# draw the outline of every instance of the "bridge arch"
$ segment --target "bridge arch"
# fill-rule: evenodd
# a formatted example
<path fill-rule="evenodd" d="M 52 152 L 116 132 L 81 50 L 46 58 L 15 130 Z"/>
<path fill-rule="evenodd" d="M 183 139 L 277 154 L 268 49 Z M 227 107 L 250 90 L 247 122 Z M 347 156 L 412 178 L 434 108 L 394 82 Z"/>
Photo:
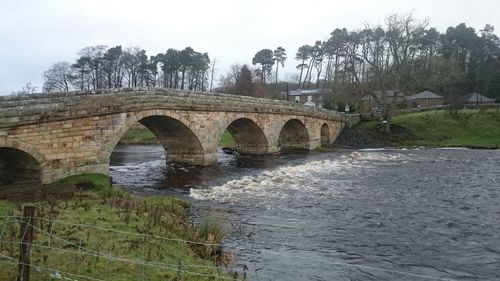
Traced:
<path fill-rule="evenodd" d="M 323 123 L 320 130 L 320 136 L 321 146 L 327 146 L 331 144 L 330 137 L 330 129 L 327 123 Z"/>
<path fill-rule="evenodd" d="M 197 135 L 189 126 L 187 120 L 171 112 L 153 111 L 149 111 L 132 114 L 128 114 L 127 119 L 121 127 L 114 133 L 107 151 L 108 162 L 112 152 L 120 140 L 131 127 L 137 122 L 148 128 L 156 137 L 165 150 L 167 161 L 190 164 L 205 165 L 207 161 L 203 146 Z"/>
<path fill-rule="evenodd" d="M 264 132 L 260 126 L 253 120 L 249 118 L 237 118 L 229 121 L 228 123 L 224 128 L 219 134 L 218 139 L 221 139 L 223 132 L 227 129 L 234 139 L 235 143 L 232 148 L 241 153 L 248 154 L 264 154 L 268 153 L 269 147 L 269 143 L 267 138 Z"/>
<path fill-rule="evenodd" d="M 49 179 L 48 171 L 46 170 L 47 162 L 46 158 L 35 148 L 31 145 L 19 140 L 9 137 L 0 137 L 0 186 L 9 186 L 14 185 L 18 186 L 29 185 L 35 185 L 44 183 Z"/>
<path fill-rule="evenodd" d="M 283 126 L 280 132 L 278 140 L 280 147 L 281 145 L 281 150 L 294 149 L 303 149 L 310 150 L 310 139 L 309 134 L 305 125 L 301 120 L 297 119 L 289 119 Z"/>

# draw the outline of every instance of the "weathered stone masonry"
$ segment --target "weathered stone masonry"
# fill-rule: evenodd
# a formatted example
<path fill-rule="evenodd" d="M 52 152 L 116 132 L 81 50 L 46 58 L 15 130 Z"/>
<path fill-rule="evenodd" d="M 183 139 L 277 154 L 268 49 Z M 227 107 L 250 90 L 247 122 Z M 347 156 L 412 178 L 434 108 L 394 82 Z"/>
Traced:
<path fill-rule="evenodd" d="M 32 156 L 40 165 L 42 183 L 48 183 L 72 175 L 91 172 L 108 174 L 110 155 L 117 143 L 130 127 L 139 122 L 150 129 L 165 148 L 167 157 L 170 161 L 204 165 L 217 163 L 217 147 L 224 130 L 228 129 L 237 141 L 236 149 L 243 153 L 264 154 L 277 152 L 284 148 L 315 149 L 323 144 L 333 142 L 340 132 L 345 122 L 345 116 L 337 112 L 281 101 L 220 94 L 186 92 L 162 89 L 117 89 L 94 92 L 79 92 L 0 97 L 0 154 L 2 148 L 20 150 Z"/>

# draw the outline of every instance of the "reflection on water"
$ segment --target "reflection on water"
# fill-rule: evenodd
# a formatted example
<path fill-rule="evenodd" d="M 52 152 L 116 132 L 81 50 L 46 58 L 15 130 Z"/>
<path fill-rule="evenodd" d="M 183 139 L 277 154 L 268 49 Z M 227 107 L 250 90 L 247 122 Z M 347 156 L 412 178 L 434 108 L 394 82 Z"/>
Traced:
<path fill-rule="evenodd" d="M 250 280 L 428 280 L 424 278 L 371 269 L 342 266 L 336 263 L 347 263 L 456 280 L 500 280 L 500 151 L 470 150 L 346 150 L 329 153 L 247 158 L 237 158 L 219 153 L 219 166 L 201 167 L 166 165 L 161 147 L 121 146 L 113 155 L 111 173 L 117 183 L 128 186 L 135 192 L 176 195 L 191 200 L 195 207 L 223 216 L 229 220 L 227 246 L 248 249 L 239 251 L 239 264 L 245 264 L 249 269 Z"/>

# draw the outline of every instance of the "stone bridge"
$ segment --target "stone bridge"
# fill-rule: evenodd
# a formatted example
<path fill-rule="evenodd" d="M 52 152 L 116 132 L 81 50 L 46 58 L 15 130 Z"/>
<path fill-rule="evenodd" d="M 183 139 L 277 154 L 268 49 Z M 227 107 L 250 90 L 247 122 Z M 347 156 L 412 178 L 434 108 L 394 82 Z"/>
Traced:
<path fill-rule="evenodd" d="M 202 165 L 217 164 L 217 152 L 220 139 L 226 129 L 231 133 L 235 141 L 235 149 L 241 153 L 256 154 L 270 154 L 286 149 L 314 149 L 333 142 L 340 132 L 345 122 L 345 116 L 337 112 L 305 106 L 289 102 L 221 94 L 186 92 L 167 89 L 114 89 L 97 91 L 0 97 L 0 185 L 29 179 L 44 183 L 49 183 L 68 176 L 86 173 L 109 173 L 110 155 L 117 144 L 130 127 L 139 122 L 151 130 L 165 149 L 168 161 Z"/>

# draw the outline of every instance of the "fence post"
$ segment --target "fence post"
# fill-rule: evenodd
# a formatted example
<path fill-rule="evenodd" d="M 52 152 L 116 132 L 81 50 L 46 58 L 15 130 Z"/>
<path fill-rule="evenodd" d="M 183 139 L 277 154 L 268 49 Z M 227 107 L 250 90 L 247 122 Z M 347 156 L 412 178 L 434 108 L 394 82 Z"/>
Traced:
<path fill-rule="evenodd" d="M 30 267 L 30 258 L 31 250 L 33 239 L 33 229 L 35 210 L 34 206 L 24 206 L 23 211 L 23 216 L 20 229 L 20 248 L 18 268 L 18 276 L 17 281 L 29 281 Z"/>

